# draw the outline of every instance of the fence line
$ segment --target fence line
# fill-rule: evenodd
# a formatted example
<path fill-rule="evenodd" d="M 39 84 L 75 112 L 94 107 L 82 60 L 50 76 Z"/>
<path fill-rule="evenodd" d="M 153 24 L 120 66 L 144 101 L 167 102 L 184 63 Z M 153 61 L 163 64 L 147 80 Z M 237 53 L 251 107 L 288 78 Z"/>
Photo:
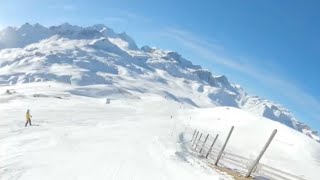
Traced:
<path fill-rule="evenodd" d="M 249 170 L 246 176 L 246 177 L 250 177 L 251 174 L 254 170 L 258 164 L 263 155 L 269 146 L 271 142 L 275 136 L 277 132 L 277 130 L 275 129 L 265 145 L 263 149 L 260 153 L 259 155 L 252 165 L 251 165 Z"/>
<path fill-rule="evenodd" d="M 223 152 L 224 151 L 229 140 L 234 129 L 234 126 L 232 126 L 227 137 L 225 142 L 216 160 L 214 164 L 217 165 L 218 165 L 218 164 Z"/>
<path fill-rule="evenodd" d="M 201 133 L 197 143 L 196 142 L 195 152 L 197 148 L 202 136 L 202 133 Z"/>
<path fill-rule="evenodd" d="M 216 145 L 219 134 L 216 134 L 215 138 L 210 142 L 209 133 L 204 140 L 200 140 L 203 133 L 197 130 L 194 131 L 191 141 L 192 146 L 196 145 L 194 151 L 198 152 L 197 149 L 198 145 L 202 144 L 202 145 L 199 151 L 199 154 L 207 159 L 213 163 L 213 164 L 230 168 L 245 176 L 261 176 L 267 178 L 271 180 L 307 180 L 302 177 L 295 175 L 289 173 L 272 167 L 259 162 L 265 152 L 276 134 L 277 130 L 274 130 L 263 149 L 262 150 L 259 155 L 255 160 L 235 154 L 234 153 L 225 151 L 225 149 L 235 127 L 232 126 L 226 139 L 222 147 Z M 199 133 L 202 135 L 197 139 Z"/>
<path fill-rule="evenodd" d="M 213 142 L 212 143 L 212 144 L 209 149 L 206 155 L 206 159 L 208 157 L 211 152 L 214 145 L 219 136 L 219 134 L 217 134 Z"/>
<path fill-rule="evenodd" d="M 194 141 L 192 145 L 193 147 L 194 145 L 196 140 L 199 133 L 199 130 L 196 134 L 195 140 Z"/>
<path fill-rule="evenodd" d="M 191 141 L 191 143 L 193 139 L 195 134 L 197 131 L 197 129 L 195 129 L 195 130 L 192 137 Z"/>
<path fill-rule="evenodd" d="M 200 150 L 200 154 L 201 153 L 206 142 L 209 136 L 209 134 L 208 134 L 205 139 Z"/>

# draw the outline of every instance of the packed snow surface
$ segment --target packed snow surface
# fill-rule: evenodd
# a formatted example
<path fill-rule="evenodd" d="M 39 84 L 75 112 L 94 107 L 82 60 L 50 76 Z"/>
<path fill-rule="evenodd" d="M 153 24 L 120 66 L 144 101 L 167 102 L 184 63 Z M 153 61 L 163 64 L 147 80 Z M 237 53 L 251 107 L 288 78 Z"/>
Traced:
<path fill-rule="evenodd" d="M 16 94 L 1 96 L 0 115 L 0 163 L 0 180 L 8 180 L 29 180 L 44 179 L 48 180 L 65 179 L 122 179 L 135 179 L 139 180 L 146 179 L 190 179 L 227 180 L 233 178 L 213 170 L 193 157 L 188 150 L 185 143 L 190 142 L 183 137 L 183 121 L 178 120 L 177 114 L 180 104 L 168 101 L 159 96 L 147 94 L 139 99 L 112 99 L 110 104 L 106 104 L 105 99 L 76 96 L 69 93 L 74 87 L 68 88 L 64 85 L 51 83 L 52 84 L 28 84 L 14 88 Z M 26 109 L 30 109 L 33 117 L 32 126 L 24 127 Z M 8 87 L 1 87 L 0 91 L 4 91 Z M 176 118 L 171 120 L 171 115 Z"/>
<path fill-rule="evenodd" d="M 239 109 L 231 107 L 217 107 L 215 108 L 193 109 L 183 112 L 191 115 L 192 119 L 188 125 L 199 130 L 204 133 L 210 133 L 212 137 L 219 133 L 218 146 L 221 147 L 225 140 L 231 126 L 234 126 L 234 130 L 227 147 L 225 151 L 231 153 L 254 160 L 258 156 L 274 129 L 277 129 L 277 134 L 261 160 L 260 163 L 267 165 L 285 172 L 311 180 L 315 180 L 319 179 L 320 165 L 320 144 L 302 134 L 278 122 L 271 121 L 265 118 L 257 116 Z"/>
<path fill-rule="evenodd" d="M 0 141 L 1 145 L 0 154 L 0 179 L 7 179 L 117 179 L 232 179 L 227 175 L 214 171 L 192 154 L 189 148 L 192 130 L 196 128 L 212 135 L 220 133 L 219 144 L 223 142 L 231 126 L 236 126 L 226 151 L 254 159 L 260 151 L 273 129 L 278 129 L 278 133 L 262 160 L 263 163 L 278 169 L 313 180 L 317 180 L 320 169 L 320 148 L 319 144 L 306 136 L 280 123 L 256 116 L 242 110 L 231 107 L 201 108 L 196 108 L 179 103 L 163 96 L 152 94 L 132 94 L 135 98 L 129 98 L 115 94 L 111 91 L 105 91 L 104 97 L 92 95 L 96 92 L 97 86 L 87 86 L 80 96 L 76 90 L 80 87 L 50 82 L 52 83 L 34 83 L 0 87 L 0 92 L 10 89 L 13 94 L 2 94 L 0 98 Z M 33 117 L 32 127 L 24 127 L 25 119 L 25 113 L 29 108 Z M 110 99 L 110 104 L 106 104 L 106 99 Z M 103 89 L 103 85 L 98 88 Z"/>

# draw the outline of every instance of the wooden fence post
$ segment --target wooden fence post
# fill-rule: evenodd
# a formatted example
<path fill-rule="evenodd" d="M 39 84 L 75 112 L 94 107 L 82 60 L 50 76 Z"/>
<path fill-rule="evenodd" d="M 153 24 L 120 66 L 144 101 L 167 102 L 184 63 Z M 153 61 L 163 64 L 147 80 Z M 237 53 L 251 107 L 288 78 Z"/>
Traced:
<path fill-rule="evenodd" d="M 234 126 L 232 126 L 225 142 L 217 158 L 215 162 L 215 165 L 218 165 L 218 163 L 225 149 L 227 144 L 234 129 Z"/>
<path fill-rule="evenodd" d="M 205 139 L 200 150 L 200 155 L 202 151 L 204 146 L 205 146 L 205 144 L 209 136 L 209 134 L 208 134 Z"/>
<path fill-rule="evenodd" d="M 217 134 L 213 142 L 210 147 L 210 148 L 207 153 L 206 156 L 207 159 L 209 155 L 210 154 L 213 147 L 215 143 L 219 136 L 219 134 Z"/>
<path fill-rule="evenodd" d="M 277 132 L 277 129 L 275 129 L 272 133 L 267 142 L 260 153 L 256 160 L 254 161 L 249 170 L 246 176 L 246 177 L 250 177 L 250 176 L 255 169 L 263 155 L 269 146 L 275 136 Z"/>
<path fill-rule="evenodd" d="M 197 131 L 196 136 L 192 145 L 193 147 L 195 143 L 199 133 L 199 131 Z"/>
<path fill-rule="evenodd" d="M 192 137 L 191 141 L 191 143 L 193 139 L 197 130 L 198 129 L 195 129 Z"/>
<path fill-rule="evenodd" d="M 195 152 L 197 148 L 202 136 L 202 133 L 201 133 L 197 143 L 196 142 Z"/>

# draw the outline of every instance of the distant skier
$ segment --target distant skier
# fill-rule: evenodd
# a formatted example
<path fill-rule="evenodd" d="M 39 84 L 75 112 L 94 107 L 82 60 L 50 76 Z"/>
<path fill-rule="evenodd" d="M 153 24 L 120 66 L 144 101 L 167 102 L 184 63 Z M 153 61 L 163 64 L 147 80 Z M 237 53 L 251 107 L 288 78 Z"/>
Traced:
<path fill-rule="evenodd" d="M 26 120 L 25 127 L 27 127 L 28 122 L 31 127 L 31 120 L 32 116 L 30 114 L 30 110 L 28 109 L 26 113 Z"/>

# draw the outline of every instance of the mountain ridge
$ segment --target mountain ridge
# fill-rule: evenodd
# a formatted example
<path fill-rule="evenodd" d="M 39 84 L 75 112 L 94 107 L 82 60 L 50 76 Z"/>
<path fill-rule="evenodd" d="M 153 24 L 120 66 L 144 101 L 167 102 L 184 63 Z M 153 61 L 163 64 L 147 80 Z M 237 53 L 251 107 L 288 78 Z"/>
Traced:
<path fill-rule="evenodd" d="M 137 87 L 142 92 L 148 92 L 161 93 L 169 99 L 189 104 L 196 107 L 227 106 L 237 107 L 278 122 L 297 130 L 320 142 L 318 133 L 305 124 L 297 120 L 292 113 L 282 106 L 255 96 L 250 96 L 240 86 L 229 82 L 226 76 L 215 76 L 209 71 L 183 58 L 179 53 L 146 46 L 139 48 L 133 39 L 125 33 L 116 33 L 110 28 L 102 24 L 85 27 L 71 25 L 67 23 L 57 26 L 45 27 L 39 24 L 32 25 L 27 23 L 19 27 L 8 27 L 0 32 L 0 84 L 9 85 L 41 81 L 55 81 L 82 86 L 100 84 L 116 84 L 120 82 L 131 82 L 134 78 L 158 85 L 159 91 Z M 188 91 L 193 95 L 181 96 L 169 88 L 175 86 Z M 126 86 L 122 84 L 122 89 Z M 131 92 L 132 88 L 126 92 Z"/>

